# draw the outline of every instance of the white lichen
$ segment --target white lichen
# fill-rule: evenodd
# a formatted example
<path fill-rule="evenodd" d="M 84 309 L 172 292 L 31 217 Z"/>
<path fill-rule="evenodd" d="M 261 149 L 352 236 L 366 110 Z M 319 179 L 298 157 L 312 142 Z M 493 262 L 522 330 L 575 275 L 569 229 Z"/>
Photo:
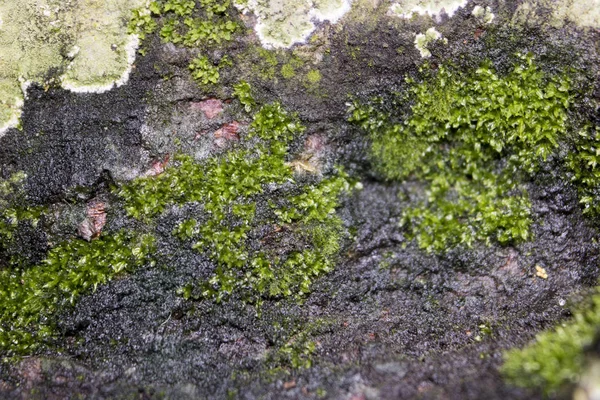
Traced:
<path fill-rule="evenodd" d="M 437 31 L 434 27 L 428 29 L 425 33 L 418 33 L 415 38 L 414 42 L 415 46 L 420 53 L 422 58 L 428 58 L 432 55 L 427 46 L 431 43 L 438 40 L 442 39 L 442 37 L 441 33 Z M 443 39 L 446 42 L 448 41 Z"/>
<path fill-rule="evenodd" d="M 491 8 L 488 6 L 484 7 L 477 5 L 473 8 L 472 13 L 472 15 L 477 18 L 484 23 L 488 24 L 492 23 L 495 17 L 495 16 L 492 12 Z"/>
<path fill-rule="evenodd" d="M 58 81 L 67 89 L 79 92 L 102 92 L 127 82 L 135 57 L 138 41 L 137 37 L 127 34 L 127 26 L 132 10 L 145 4 L 148 0 L 18 0 L 0 1 L 0 53 L 0 137 L 9 129 L 18 125 L 27 89 L 32 82 L 46 86 Z M 59 77 L 54 71 L 63 71 Z"/>
<path fill-rule="evenodd" d="M 465 6 L 468 0 L 403 0 L 394 2 L 390 7 L 390 14 L 401 18 L 410 19 L 416 14 L 421 15 L 426 15 L 431 17 L 438 18 L 444 13 L 451 17 L 453 16 L 458 9 Z"/>
<path fill-rule="evenodd" d="M 288 48 L 297 43 L 304 43 L 315 29 L 315 22 L 328 20 L 332 23 L 337 23 L 350 9 L 352 0 L 253 0 L 243 1 L 239 0 L 235 5 L 244 13 L 253 12 L 257 18 L 255 30 L 262 45 L 266 48 Z"/>
<path fill-rule="evenodd" d="M 514 23 L 523 24 L 549 25 L 558 28 L 562 27 L 568 23 L 573 23 L 582 28 L 600 29 L 600 0 L 527 0 L 519 5 L 513 18 Z"/>
<path fill-rule="evenodd" d="M 61 86 L 68 90 L 79 93 L 102 93 L 110 90 L 115 87 L 119 87 L 127 83 L 135 61 L 136 54 L 140 41 L 138 35 L 130 35 L 126 43 L 123 48 L 127 60 L 125 69 L 116 80 L 113 76 L 104 83 L 97 83 L 85 84 L 85 78 L 73 79 L 74 74 L 72 74 L 73 69 L 71 64 L 67 67 L 69 71 L 61 77 Z M 90 71 L 88 68 L 88 77 L 91 76 L 93 81 L 96 76 L 100 75 L 101 71 Z M 79 73 L 82 73 L 80 66 Z M 91 53 L 93 55 L 98 53 Z"/>

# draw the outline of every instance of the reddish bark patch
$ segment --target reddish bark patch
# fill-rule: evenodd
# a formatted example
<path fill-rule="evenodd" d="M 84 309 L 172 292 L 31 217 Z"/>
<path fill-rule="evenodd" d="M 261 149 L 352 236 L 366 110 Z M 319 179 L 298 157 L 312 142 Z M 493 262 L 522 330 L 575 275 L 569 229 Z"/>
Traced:
<path fill-rule="evenodd" d="M 292 389 L 296 387 L 296 381 L 294 380 L 290 380 L 292 381 L 285 382 L 283 385 L 284 390 L 288 390 Z"/>
<path fill-rule="evenodd" d="M 43 377 L 42 376 L 42 371 L 41 360 L 38 358 L 30 358 L 24 360 L 19 367 L 19 373 L 26 383 L 26 386 L 29 387 L 34 383 L 41 382 Z"/>
<path fill-rule="evenodd" d="M 147 176 L 157 176 L 163 173 L 166 167 L 166 166 L 170 160 L 170 155 L 168 154 L 161 160 L 157 160 L 153 162 L 150 169 L 146 171 L 144 175 Z"/>
<path fill-rule="evenodd" d="M 236 121 L 232 122 L 224 125 L 214 133 L 215 139 L 215 144 L 220 147 L 224 147 L 229 141 L 235 141 L 239 140 L 238 132 L 240 127 L 240 123 Z"/>
<path fill-rule="evenodd" d="M 203 112 L 207 119 L 213 119 L 217 116 L 223 112 L 223 104 L 221 100 L 215 99 L 209 99 L 199 102 L 194 102 L 190 104 L 191 108 L 195 110 L 199 110 Z"/>
<path fill-rule="evenodd" d="M 86 218 L 79 224 L 78 231 L 79 235 L 84 239 L 88 241 L 99 237 L 106 222 L 106 218 L 105 203 L 98 200 L 93 200 L 88 203 L 86 211 Z"/>

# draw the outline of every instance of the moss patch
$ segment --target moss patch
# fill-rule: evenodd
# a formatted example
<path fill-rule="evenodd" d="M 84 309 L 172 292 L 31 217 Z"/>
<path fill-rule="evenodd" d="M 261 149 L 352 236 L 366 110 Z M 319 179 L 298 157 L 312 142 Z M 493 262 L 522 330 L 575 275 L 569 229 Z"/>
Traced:
<path fill-rule="evenodd" d="M 419 204 L 404 211 L 403 223 L 422 248 L 428 251 L 442 251 L 459 245 L 470 246 L 476 241 L 507 243 L 530 238 L 530 206 L 527 194 L 522 184 L 555 149 L 566 132 L 567 110 L 570 104 L 569 81 L 563 77 L 546 77 L 535 65 L 532 58 L 524 56 L 507 76 L 499 76 L 488 63 L 473 72 L 465 73 L 444 65 L 434 73 L 426 70 L 423 82 L 410 81 L 411 110 L 400 117 L 379 109 L 376 104 L 351 106 L 351 120 L 367 131 L 372 139 L 372 156 L 377 169 L 387 178 L 398 180 L 416 178 L 426 183 L 426 194 Z"/>
<path fill-rule="evenodd" d="M 300 295 L 307 293 L 313 280 L 331 269 L 342 238 L 342 223 L 335 213 L 341 195 L 349 191 L 351 186 L 346 176 L 341 172 L 319 181 L 297 182 L 291 165 L 286 162 L 289 146 L 305 130 L 296 116 L 283 110 L 278 102 L 263 106 L 254 116 L 246 140 L 250 148 L 241 147 L 230 151 L 221 157 L 214 157 L 201 164 L 186 156 L 177 156 L 174 165 L 158 177 L 138 179 L 120 188 L 119 195 L 125 200 L 127 212 L 134 217 L 147 220 L 162 213 L 171 205 L 183 205 L 196 202 L 202 205 L 202 211 L 192 218 L 187 219 L 174 228 L 174 234 L 194 248 L 209 255 L 216 265 L 214 275 L 207 281 L 200 284 L 191 283 L 181 290 L 184 297 L 208 298 L 219 302 L 235 293 L 248 302 L 259 303 L 263 297 L 273 297 Z M 237 87 L 247 98 L 248 85 Z"/>
<path fill-rule="evenodd" d="M 231 40 L 235 32 L 240 28 L 231 15 L 231 5 L 229 0 L 202 0 L 198 2 L 194 0 L 159 0 L 150 2 L 148 6 L 135 10 L 129 25 L 129 31 L 143 37 L 158 31 L 162 42 L 189 47 L 197 47 L 215 45 Z"/>
<path fill-rule="evenodd" d="M 595 127 L 585 127 L 580 131 L 578 136 L 575 141 L 573 150 L 569 155 L 567 159 L 568 166 L 573 173 L 572 180 L 578 187 L 580 202 L 583 206 L 583 212 L 592 216 L 600 216 L 600 127 Z"/>
<path fill-rule="evenodd" d="M 510 383 L 518 386 L 538 389 L 542 389 L 549 394 L 556 391 L 565 384 L 577 382 L 585 365 L 584 349 L 592 343 L 600 326 L 600 292 L 596 291 L 591 300 L 591 305 L 587 309 L 577 312 L 572 320 L 564 323 L 554 329 L 538 334 L 534 342 L 522 349 L 515 349 L 508 351 L 505 355 L 505 361 L 502 368 L 503 373 Z"/>
<path fill-rule="evenodd" d="M 16 173 L 6 180 L 0 180 L 0 268 L 11 268 L 24 266 L 27 262 L 26 258 L 21 253 L 15 235 L 20 224 L 28 224 L 33 227 L 37 225 L 39 219 L 43 211 L 41 207 L 26 207 L 25 196 L 22 190 L 22 186 L 27 176 L 23 173 Z"/>
<path fill-rule="evenodd" d="M 130 270 L 147 262 L 153 248 L 153 238 L 149 235 L 136 235 L 126 231 L 122 231 L 111 235 L 106 235 L 90 243 L 78 239 L 65 242 L 51 249 L 43 263 L 39 265 L 25 268 L 8 268 L 0 270 L 0 348 L 8 354 L 30 353 L 55 335 L 53 319 L 57 312 L 73 304 L 81 295 L 95 290 L 98 285 L 106 283 L 119 273 Z"/>

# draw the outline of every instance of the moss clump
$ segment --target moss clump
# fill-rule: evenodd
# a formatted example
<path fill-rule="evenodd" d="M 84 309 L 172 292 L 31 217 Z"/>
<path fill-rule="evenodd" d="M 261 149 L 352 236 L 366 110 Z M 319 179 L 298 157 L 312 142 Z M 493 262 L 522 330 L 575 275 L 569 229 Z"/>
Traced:
<path fill-rule="evenodd" d="M 256 102 L 252 95 L 251 87 L 248 82 L 244 81 L 240 81 L 238 84 L 234 85 L 234 95 L 240 102 L 243 105 L 246 112 L 251 112 L 254 107 L 256 106 Z"/>
<path fill-rule="evenodd" d="M 332 269 L 335 256 L 338 252 L 343 230 L 341 221 L 334 212 L 339 205 L 339 196 L 351 189 L 346 176 L 340 172 L 319 182 L 294 183 L 293 168 L 286 161 L 289 144 L 305 130 L 296 116 L 283 110 L 279 102 L 262 107 L 254 116 L 247 139 L 250 148 L 237 148 L 220 157 L 214 157 L 200 165 L 187 156 L 177 156 L 174 165 L 159 177 L 138 179 L 122 187 L 118 194 L 125 200 L 127 213 L 137 218 L 148 218 L 160 214 L 171 204 L 201 203 L 203 211 L 176 226 L 173 233 L 182 240 L 189 241 L 193 248 L 207 253 L 216 264 L 214 275 L 207 281 L 199 285 L 191 283 L 181 290 L 184 297 L 208 298 L 219 302 L 235 293 L 248 302 L 259 303 L 263 297 L 275 297 L 307 294 L 313 279 Z"/>
<path fill-rule="evenodd" d="M 580 202 L 583 206 L 583 213 L 595 216 L 600 215 L 600 131 L 600 127 L 595 127 L 586 127 L 581 130 L 574 144 L 574 149 L 569 155 L 567 159 L 568 166 L 573 173 L 572 180 L 578 187 Z"/>
<path fill-rule="evenodd" d="M 138 34 L 143 38 L 147 35 L 158 31 L 163 42 L 190 47 L 217 45 L 231 40 L 235 32 L 239 30 L 239 26 L 232 16 L 230 0 L 159 0 L 150 2 L 147 7 L 140 8 L 135 11 L 129 25 L 129 32 Z"/>
<path fill-rule="evenodd" d="M 538 334 L 534 342 L 522 349 L 514 349 L 505 353 L 505 361 L 502 367 L 502 372 L 508 381 L 513 384 L 522 387 L 542 389 L 548 394 L 556 391 L 566 384 L 577 382 L 585 364 L 584 349 L 592 343 L 600 327 L 600 291 L 597 290 L 591 299 L 591 306 L 576 313 L 573 319 L 562 324 L 554 329 Z"/>
<path fill-rule="evenodd" d="M 515 241 L 527 240 L 530 236 L 530 205 L 527 194 L 522 184 L 555 149 L 566 131 L 567 111 L 570 104 L 569 81 L 563 77 L 546 77 L 535 65 L 531 56 L 522 56 L 512 71 L 505 76 L 499 76 L 489 64 L 484 64 L 474 72 L 465 73 L 444 65 L 435 73 L 426 72 L 424 80 L 419 83 L 410 80 L 411 111 L 397 114 L 384 111 L 376 104 L 362 105 L 355 102 L 350 108 L 350 119 L 368 132 L 372 141 L 372 157 L 377 169 L 388 179 L 400 180 L 414 178 L 426 182 L 425 198 L 404 212 L 403 223 L 422 248 L 428 251 L 441 251 L 459 245 L 470 246 L 476 241 L 507 243 Z"/>
<path fill-rule="evenodd" d="M 78 297 L 109 281 L 116 275 L 146 263 L 153 251 L 153 238 L 149 235 L 136 235 L 126 231 L 121 231 L 111 235 L 105 235 L 90 243 L 78 239 L 65 242 L 50 250 L 45 260 L 39 265 L 26 268 L 8 268 L 0 270 L 0 338 L 0 349 L 8 354 L 16 354 L 29 353 L 42 343 L 50 339 L 54 334 L 54 315 L 61 310 L 73 304 Z"/>
<path fill-rule="evenodd" d="M 188 67 L 194 80 L 200 85 L 218 84 L 220 75 L 219 71 L 223 66 L 230 65 L 229 57 L 223 57 L 218 65 L 213 64 L 206 56 L 198 56 L 190 63 Z"/>
<path fill-rule="evenodd" d="M 288 366 L 294 369 L 306 369 L 312 367 L 312 357 L 316 350 L 316 342 L 310 339 L 307 331 L 301 331 L 300 333 L 292 337 L 278 349 L 276 353 L 272 356 L 274 364 L 278 366 Z"/>
<path fill-rule="evenodd" d="M 322 78 L 321 72 L 320 71 L 315 69 L 312 69 L 307 72 L 305 86 L 308 88 L 314 88 L 318 86 Z"/>

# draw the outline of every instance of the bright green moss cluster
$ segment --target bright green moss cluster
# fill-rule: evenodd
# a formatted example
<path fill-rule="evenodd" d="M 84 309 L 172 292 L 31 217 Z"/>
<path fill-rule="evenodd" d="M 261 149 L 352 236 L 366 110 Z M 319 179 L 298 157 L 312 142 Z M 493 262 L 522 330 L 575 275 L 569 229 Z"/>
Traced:
<path fill-rule="evenodd" d="M 7 268 L 0 270 L 0 350 L 10 354 L 15 354 L 31 352 L 40 344 L 52 337 L 54 333 L 54 317 L 56 313 L 73 304 L 80 295 L 95 290 L 98 285 L 106 283 L 119 273 L 146 263 L 153 251 L 153 238 L 149 235 L 136 235 L 126 231 L 121 231 L 112 235 L 104 235 L 100 238 L 91 242 L 76 239 L 61 244 L 50 250 L 46 258 L 40 265 L 23 268 Z"/>
<path fill-rule="evenodd" d="M 215 84 L 219 82 L 220 75 L 219 70 L 225 65 L 230 65 L 230 61 L 227 57 L 223 57 L 217 66 L 211 62 L 207 56 L 199 56 L 192 60 L 192 61 L 188 67 L 194 80 L 199 84 L 204 85 Z"/>
<path fill-rule="evenodd" d="M 567 161 L 569 167 L 573 174 L 572 179 L 577 186 L 579 191 L 580 202 L 584 207 L 583 211 L 584 213 L 596 216 L 600 215 L 600 127 L 586 127 L 580 131 L 579 136 L 575 142 L 574 150 L 569 155 Z"/>
<path fill-rule="evenodd" d="M 234 85 L 234 95 L 240 102 L 243 105 L 246 112 L 251 112 L 256 105 L 256 103 L 252 95 L 251 87 L 248 82 L 244 81 L 240 81 L 238 84 Z"/>
<path fill-rule="evenodd" d="M 148 7 L 139 9 L 135 11 L 129 26 L 130 33 L 136 33 L 143 38 L 147 35 L 158 31 L 163 42 L 190 47 L 198 47 L 204 45 L 218 45 L 225 41 L 230 41 L 233 35 L 239 26 L 228 13 L 231 7 L 230 0 L 157 0 L 150 3 Z"/>
<path fill-rule="evenodd" d="M 508 351 L 505 355 L 505 362 L 502 368 L 503 374 L 512 384 L 523 387 L 542 389 L 548 393 L 556 392 L 563 384 L 577 382 L 585 364 L 584 350 L 586 346 L 591 345 L 600 327 L 600 291 L 592 296 L 591 307 L 576 313 L 573 319 L 564 323 L 552 330 L 539 334 L 534 342 L 522 349 L 515 349 Z"/>
<path fill-rule="evenodd" d="M 350 185 L 343 172 L 315 183 L 298 184 L 294 182 L 293 168 L 285 162 L 289 144 L 305 130 L 296 116 L 283 110 L 279 102 L 262 107 L 255 115 L 247 138 L 253 147 L 233 149 L 221 157 L 213 157 L 200 165 L 187 156 L 178 156 L 173 166 L 157 177 L 138 179 L 121 188 L 118 194 L 125 200 L 128 213 L 137 218 L 148 218 L 162 213 L 169 205 L 196 202 L 202 204 L 204 210 L 193 218 L 185 220 L 174 229 L 174 234 L 183 240 L 190 242 L 193 248 L 207 253 L 217 266 L 212 278 L 198 286 L 192 283 L 181 289 L 184 297 L 200 297 L 220 301 L 236 293 L 249 302 L 260 303 L 261 298 L 307 294 L 313 279 L 332 269 L 334 257 L 338 252 L 343 230 L 341 220 L 335 214 L 340 195 L 350 190 Z"/>
<path fill-rule="evenodd" d="M 280 366 L 282 365 L 291 367 L 293 369 L 306 369 L 312 367 L 312 357 L 316 350 L 316 343 L 309 338 L 308 332 L 302 331 L 291 338 L 277 350 L 277 352 L 272 356 L 274 365 Z"/>
<path fill-rule="evenodd" d="M 537 168 L 557 147 L 566 130 L 567 110 L 570 104 L 569 83 L 565 78 L 547 78 L 535 65 L 531 57 L 523 57 L 507 76 L 499 76 L 488 63 L 471 73 L 464 73 L 447 66 L 441 66 L 437 72 L 428 74 L 421 83 L 411 82 L 410 95 L 412 103 L 408 115 L 401 113 L 397 115 L 381 110 L 377 104 L 365 105 L 354 103 L 350 108 L 350 119 L 368 132 L 372 141 L 372 156 L 375 166 L 386 178 L 400 180 L 413 178 L 426 182 L 426 194 L 419 204 L 404 211 L 403 223 L 424 250 L 439 252 L 459 245 L 470 246 L 476 241 L 507 243 L 515 241 L 527 240 L 530 236 L 530 203 L 521 182 Z"/>

